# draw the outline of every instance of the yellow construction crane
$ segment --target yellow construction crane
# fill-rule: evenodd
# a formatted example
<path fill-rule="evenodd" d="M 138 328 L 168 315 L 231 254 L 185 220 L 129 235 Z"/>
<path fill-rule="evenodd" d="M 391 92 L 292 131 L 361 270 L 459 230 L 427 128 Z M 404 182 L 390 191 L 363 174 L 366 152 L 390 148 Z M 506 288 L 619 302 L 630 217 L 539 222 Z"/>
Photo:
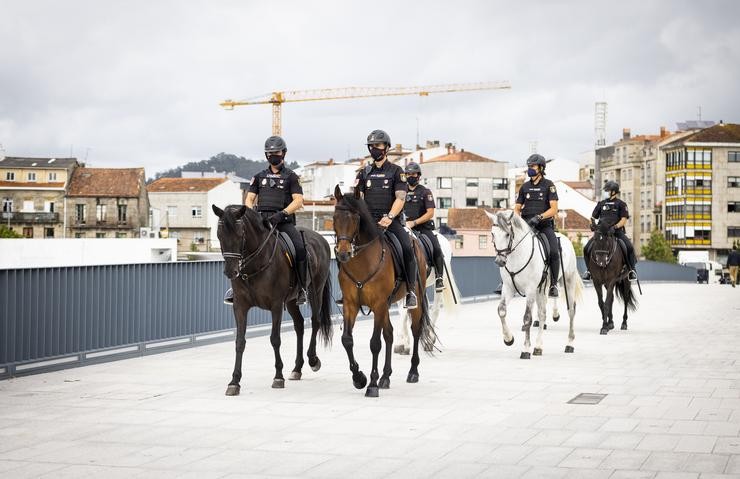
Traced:
<path fill-rule="evenodd" d="M 511 89 L 510 83 L 504 81 L 499 82 L 486 82 L 406 87 L 354 87 L 285 91 L 279 91 L 244 100 L 225 100 L 219 104 L 227 110 L 232 110 L 237 106 L 272 104 L 273 109 L 272 126 L 272 135 L 281 135 L 281 104 L 291 102 L 301 102 L 376 97 L 415 95 L 426 96 L 431 94 L 457 92 L 504 89 Z"/>

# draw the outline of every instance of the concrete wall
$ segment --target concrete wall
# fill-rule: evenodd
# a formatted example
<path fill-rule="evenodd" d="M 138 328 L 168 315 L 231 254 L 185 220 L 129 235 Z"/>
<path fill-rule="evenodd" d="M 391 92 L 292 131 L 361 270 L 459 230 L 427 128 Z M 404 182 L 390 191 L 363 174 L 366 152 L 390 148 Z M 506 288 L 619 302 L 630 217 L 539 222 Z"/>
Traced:
<path fill-rule="evenodd" d="M 67 239 L 0 239 L 0 269 L 70 266 L 119 264 L 162 262 L 176 261 L 177 253 L 176 239 L 71 239 Z"/>

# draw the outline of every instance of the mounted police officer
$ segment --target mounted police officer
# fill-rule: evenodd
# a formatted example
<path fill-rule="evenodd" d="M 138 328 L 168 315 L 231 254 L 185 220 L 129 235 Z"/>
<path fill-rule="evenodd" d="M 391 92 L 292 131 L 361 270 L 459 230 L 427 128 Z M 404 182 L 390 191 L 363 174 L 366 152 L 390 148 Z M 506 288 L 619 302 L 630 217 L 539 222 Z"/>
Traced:
<path fill-rule="evenodd" d="M 514 209 L 531 227 L 546 237 L 550 247 L 549 260 L 551 283 L 548 294 L 549 297 L 558 297 L 557 281 L 559 276 L 560 258 L 558 244 L 554 229 L 554 218 L 558 211 L 558 196 L 554 183 L 544 177 L 545 173 L 546 161 L 542 155 L 534 154 L 527 159 L 527 174 L 530 180 L 522 185 L 519 191 Z"/>
<path fill-rule="evenodd" d="M 397 237 L 402 247 L 406 277 L 407 293 L 405 300 L 404 307 L 408 309 L 413 309 L 417 307 L 417 299 L 414 292 L 418 274 L 416 260 L 410 236 L 403 226 L 400 215 L 404 208 L 407 192 L 407 184 L 405 175 L 400 166 L 393 164 L 387 160 L 387 154 L 391 144 L 391 140 L 388 134 L 382 130 L 374 130 L 368 135 L 366 144 L 373 160 L 372 164 L 367 166 L 360 171 L 356 177 L 355 186 L 363 195 L 365 201 L 373 217 L 381 227 L 387 229 Z"/>
<path fill-rule="evenodd" d="M 266 158 L 269 164 L 266 169 L 258 173 L 251 179 L 245 202 L 247 207 L 254 208 L 256 202 L 256 208 L 263 218 L 278 230 L 287 234 L 295 247 L 297 274 L 301 289 L 295 302 L 299 305 L 306 303 L 307 270 L 306 257 L 306 251 L 302 236 L 296 228 L 295 212 L 303 206 L 303 191 L 297 175 L 283 164 L 288 149 L 285 142 L 280 136 L 271 136 L 265 141 L 264 150 Z M 224 299 L 225 303 L 233 303 L 233 294 L 230 289 Z"/>
<path fill-rule="evenodd" d="M 632 244 L 626 235 L 625 226 L 629 217 L 628 207 L 626 203 L 618 197 L 620 191 L 620 187 L 618 183 L 614 181 L 607 181 L 603 187 L 604 195 L 604 199 L 597 204 L 592 214 L 591 223 L 591 231 L 596 230 L 595 220 L 602 222 L 609 226 L 609 230 L 617 238 L 624 242 L 628 251 L 628 257 L 626 258 L 629 270 L 628 276 L 629 280 L 636 280 L 637 276 L 635 271 L 636 259 L 634 248 Z M 590 255 L 590 240 L 585 249 L 585 255 Z"/>
<path fill-rule="evenodd" d="M 433 246 L 433 260 L 436 274 L 435 289 L 438 293 L 444 290 L 443 272 L 444 264 L 444 258 L 437 237 L 433 232 L 435 228 L 434 221 L 435 205 L 432 192 L 427 188 L 419 183 L 421 172 L 420 165 L 414 162 L 409 162 L 405 169 L 408 191 L 404 208 L 407 227 L 429 238 Z"/>

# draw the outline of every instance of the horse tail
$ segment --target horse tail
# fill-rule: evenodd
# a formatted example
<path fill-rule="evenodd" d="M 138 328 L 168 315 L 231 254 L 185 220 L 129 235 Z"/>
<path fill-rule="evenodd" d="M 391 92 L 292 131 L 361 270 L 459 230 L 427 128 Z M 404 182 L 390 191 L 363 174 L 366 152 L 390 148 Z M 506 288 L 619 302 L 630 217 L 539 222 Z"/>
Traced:
<path fill-rule="evenodd" d="M 574 295 L 574 300 L 573 298 L 574 304 L 579 303 L 583 297 L 584 285 L 583 281 L 581 277 L 577 272 L 579 270 L 575 269 L 576 273 L 571 275 L 571 279 L 574 283 L 574 289 L 573 287 Z"/>
<path fill-rule="evenodd" d="M 331 279 L 327 276 L 323 289 L 322 300 L 319 315 L 319 336 L 324 346 L 330 346 L 332 341 L 333 331 L 333 325 L 331 315 L 333 305 L 332 290 L 332 284 Z"/>
<path fill-rule="evenodd" d="M 419 286 L 419 291 L 421 298 L 420 333 L 420 342 L 426 351 L 433 351 L 434 344 L 436 336 L 431 318 L 429 314 L 429 305 L 427 297 L 425 284 L 422 280 L 419 269 L 417 267 L 417 283 Z"/>
<path fill-rule="evenodd" d="M 632 312 L 636 311 L 638 305 L 637 303 L 637 299 L 632 288 L 631 283 L 628 279 L 623 279 L 617 283 L 616 292 L 616 296 L 621 299 L 626 306 L 628 310 Z"/>
<path fill-rule="evenodd" d="M 458 305 L 461 300 L 461 295 L 452 271 L 451 262 L 450 258 L 444 256 L 444 265 L 446 272 L 443 277 L 447 287 L 443 290 L 442 297 L 442 303 L 444 307 L 444 315 L 455 316 L 458 310 Z"/>

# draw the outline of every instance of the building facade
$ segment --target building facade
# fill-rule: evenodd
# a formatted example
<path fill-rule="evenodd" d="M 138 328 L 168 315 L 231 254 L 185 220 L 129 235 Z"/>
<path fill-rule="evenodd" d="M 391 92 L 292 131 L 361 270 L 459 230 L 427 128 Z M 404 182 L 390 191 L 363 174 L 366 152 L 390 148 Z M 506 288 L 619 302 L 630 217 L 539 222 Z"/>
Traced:
<path fill-rule="evenodd" d="M 218 251 L 220 247 L 217 236 L 218 218 L 212 211 L 211 204 L 222 208 L 234 204 L 242 204 L 242 190 L 238 184 L 223 177 L 219 178 L 159 178 L 147 186 L 152 215 L 152 224 L 158 225 L 162 237 L 177 238 L 178 251 Z"/>
<path fill-rule="evenodd" d="M 148 226 L 149 212 L 149 202 L 145 182 L 144 168 L 96 168 L 78 167 L 74 171 L 70 180 L 67 195 L 67 218 L 68 236 L 76 238 L 140 238 L 140 230 Z"/>
<path fill-rule="evenodd" d="M 2 200 L 2 223 L 27 238 L 63 238 L 66 232 L 65 225 L 66 216 L 65 201 L 65 192 L 74 169 L 80 165 L 75 158 L 40 158 L 0 157 L 0 200 Z"/>
<path fill-rule="evenodd" d="M 661 146 L 660 153 L 665 163 L 665 235 L 674 250 L 709 250 L 711 259 L 723 258 L 735 240 L 740 240 L 740 124 L 720 124 L 689 134 Z"/>

